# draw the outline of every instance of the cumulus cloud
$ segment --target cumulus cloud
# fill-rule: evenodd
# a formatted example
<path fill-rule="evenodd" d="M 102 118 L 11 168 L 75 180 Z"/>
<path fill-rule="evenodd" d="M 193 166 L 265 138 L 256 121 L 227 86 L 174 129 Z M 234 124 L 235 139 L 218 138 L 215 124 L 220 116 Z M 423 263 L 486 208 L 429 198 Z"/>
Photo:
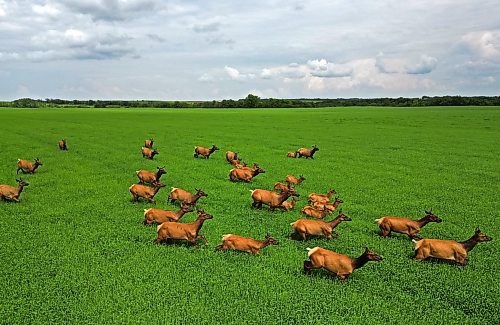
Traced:
<path fill-rule="evenodd" d="M 225 66 L 224 69 L 225 73 L 228 75 L 231 80 L 236 80 L 240 81 L 249 79 L 253 79 L 255 78 L 255 74 L 251 73 L 245 74 L 241 73 L 240 71 L 235 68 L 229 66 Z"/>
<path fill-rule="evenodd" d="M 43 16 L 47 16 L 53 18 L 59 15 L 61 12 L 58 8 L 52 5 L 47 3 L 48 4 L 40 5 L 33 5 L 32 8 L 33 12 L 39 15 Z"/>
<path fill-rule="evenodd" d="M 331 78 L 344 77 L 350 76 L 352 73 L 352 68 L 346 65 L 336 64 L 329 62 L 324 59 L 308 60 L 307 65 L 311 71 L 310 72 L 312 76 L 321 77 Z"/>
<path fill-rule="evenodd" d="M 473 60 L 482 60 L 496 63 L 500 63 L 500 30 L 494 30 L 492 31 L 486 31 L 470 32 L 464 35 L 461 39 L 458 45 L 459 49 L 464 51 L 471 55 Z"/>
<path fill-rule="evenodd" d="M 379 70 L 380 72 L 389 74 L 394 73 L 421 74 L 426 74 L 432 72 L 437 66 L 438 59 L 426 54 L 423 54 L 418 61 L 410 60 L 412 59 L 394 58 L 385 58 L 383 53 L 379 53 L 376 57 L 375 65 Z"/>

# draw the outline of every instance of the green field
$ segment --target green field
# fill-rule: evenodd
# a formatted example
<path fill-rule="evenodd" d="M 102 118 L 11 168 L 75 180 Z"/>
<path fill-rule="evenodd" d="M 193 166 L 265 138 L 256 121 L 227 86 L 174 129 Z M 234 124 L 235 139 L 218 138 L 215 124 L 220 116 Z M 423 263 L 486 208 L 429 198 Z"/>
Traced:
<path fill-rule="evenodd" d="M 0 202 L 0 323 L 180 323 L 302 322 L 491 324 L 499 322 L 500 298 L 499 223 L 500 163 L 500 107 L 428 108 L 353 108 L 266 110 L 107 110 L 82 109 L 0 110 L 0 184 L 15 184 L 16 159 L 40 158 L 43 163 L 36 174 L 23 176 L 30 184 L 21 195 L 21 203 Z M 200 187 L 209 195 L 197 204 L 215 217 L 201 228 L 210 245 L 153 245 L 157 228 L 143 226 L 143 209 L 153 206 L 144 202 L 132 203 L 128 187 L 138 181 L 134 171 L 166 165 L 167 171 L 161 180 L 168 185 L 157 194 L 158 208 L 178 209 L 165 201 L 171 186 L 192 190 Z M 469 264 L 463 268 L 449 262 L 412 260 L 414 244 L 403 234 L 380 239 L 374 219 L 388 214 L 420 219 L 430 207 L 444 222 L 430 224 L 419 233 L 424 237 L 461 240 L 469 239 L 477 226 L 494 240 L 478 245 L 469 255 Z M 310 192 L 325 192 L 333 186 L 344 201 L 342 209 L 354 221 L 338 226 L 339 237 L 329 240 L 318 238 L 304 242 L 287 239 L 291 222 L 297 220 Z M 344 284 L 323 270 L 304 276 L 301 267 L 307 256 L 306 248 L 319 246 L 352 256 L 361 255 L 363 243 L 385 258 L 355 271 Z M 250 189 L 269 189 L 288 174 L 304 175 L 307 181 L 296 187 L 302 196 L 295 210 L 285 213 L 251 209 Z M 268 232 L 280 241 L 280 245 L 267 247 L 257 256 L 235 252 L 214 252 L 223 234 L 231 233 L 262 239 Z M 238 151 L 247 163 L 257 162 L 267 171 L 249 184 L 228 181 L 229 166 L 223 157 L 226 150 Z M 285 152 L 316 144 L 320 149 L 313 160 L 287 158 Z M 193 159 L 193 146 L 215 144 L 222 149 L 209 160 Z M 152 136 L 160 153 L 153 162 L 140 157 L 141 144 Z M 69 151 L 63 153 L 56 147 L 59 138 L 67 138 Z M 196 219 L 193 212 L 182 218 L 183 223 Z"/>

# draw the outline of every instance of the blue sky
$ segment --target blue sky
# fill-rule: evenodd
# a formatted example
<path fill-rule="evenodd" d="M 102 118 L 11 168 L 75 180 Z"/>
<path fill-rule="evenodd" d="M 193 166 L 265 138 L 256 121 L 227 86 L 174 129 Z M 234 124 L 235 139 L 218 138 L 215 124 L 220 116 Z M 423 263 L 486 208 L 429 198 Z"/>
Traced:
<path fill-rule="evenodd" d="M 22 97 L 78 99 L 135 99 L 200 100 L 242 98 L 251 93 L 262 97 L 287 98 L 388 97 L 434 95 L 500 95 L 500 4 L 496 1 L 437 0 L 321 1 L 188 1 L 130 0 L 0 0 L 0 100 L 11 100 Z"/>

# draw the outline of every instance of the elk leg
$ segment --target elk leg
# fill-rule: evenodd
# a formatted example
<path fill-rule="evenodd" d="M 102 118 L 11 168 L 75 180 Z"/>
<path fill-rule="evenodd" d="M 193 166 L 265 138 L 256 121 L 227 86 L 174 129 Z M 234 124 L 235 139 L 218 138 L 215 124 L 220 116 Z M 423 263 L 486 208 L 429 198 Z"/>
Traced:
<path fill-rule="evenodd" d="M 310 274 L 313 267 L 312 262 L 308 260 L 305 260 L 303 264 L 304 273 L 306 274 Z"/>
<path fill-rule="evenodd" d="M 306 233 L 305 232 L 301 232 L 300 235 L 302 237 L 303 241 L 306 241 Z"/>
<path fill-rule="evenodd" d="M 207 244 L 208 246 L 208 242 L 205 236 L 201 234 L 199 234 L 195 237 L 198 238 L 202 238 L 204 241 L 206 246 Z"/>

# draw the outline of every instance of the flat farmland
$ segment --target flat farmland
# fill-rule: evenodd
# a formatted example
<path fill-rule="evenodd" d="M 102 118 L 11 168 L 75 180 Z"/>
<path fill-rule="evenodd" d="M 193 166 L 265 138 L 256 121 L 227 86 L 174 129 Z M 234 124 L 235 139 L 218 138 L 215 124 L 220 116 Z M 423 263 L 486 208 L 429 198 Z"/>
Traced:
<path fill-rule="evenodd" d="M 20 196 L 21 203 L 0 202 L 0 318 L 2 323 L 243 323 L 311 322 L 497 324 L 500 307 L 500 220 L 500 107 L 369 108 L 206 110 L 44 109 L 28 110 L 0 109 L 0 184 L 15 185 L 17 159 L 40 159 L 43 164 L 34 174 L 21 176 L 30 183 Z M 146 202 L 132 203 L 128 187 L 137 182 L 136 169 L 155 170 L 158 165 L 168 169 L 162 180 L 167 186 L 156 194 L 157 208 L 179 209 L 166 201 L 171 186 L 193 191 L 199 187 L 209 195 L 196 205 L 214 216 L 200 230 L 210 242 L 206 247 L 200 239 L 195 247 L 184 243 L 155 245 L 156 226 L 143 226 L 143 210 L 154 206 Z M 418 262 L 413 259 L 414 244 L 403 234 L 381 239 L 374 219 L 388 215 L 421 218 L 430 207 L 444 222 L 429 224 L 419 232 L 424 237 L 463 241 L 471 237 L 477 226 L 494 240 L 480 244 L 470 252 L 467 266 L 435 260 Z M 310 192 L 325 193 L 333 187 L 344 202 L 340 207 L 353 221 L 339 224 L 336 238 L 317 237 L 304 242 L 287 239 L 292 230 L 290 223 L 302 217 L 300 213 Z M 364 244 L 385 258 L 381 263 L 368 263 L 343 283 L 325 270 L 316 270 L 304 276 L 302 266 L 307 257 L 306 248 L 318 246 L 355 257 L 362 253 Z M 295 188 L 302 195 L 293 211 L 286 212 L 252 209 L 250 189 L 270 189 L 289 174 L 305 176 L 306 180 Z M 263 249 L 259 257 L 244 253 L 214 251 L 224 233 L 263 239 L 268 232 L 280 243 Z M 246 163 L 257 163 L 267 171 L 248 183 L 231 183 L 227 177 L 231 168 L 223 154 L 228 150 L 237 151 Z M 314 145 L 320 147 L 313 160 L 286 158 L 286 152 Z M 141 157 L 141 145 L 152 136 L 159 153 L 152 161 Z M 193 158 L 194 145 L 220 147 L 209 160 Z M 56 141 L 65 137 L 70 151 L 59 151 Z M 197 214 L 188 212 L 180 222 L 192 222 Z"/>

